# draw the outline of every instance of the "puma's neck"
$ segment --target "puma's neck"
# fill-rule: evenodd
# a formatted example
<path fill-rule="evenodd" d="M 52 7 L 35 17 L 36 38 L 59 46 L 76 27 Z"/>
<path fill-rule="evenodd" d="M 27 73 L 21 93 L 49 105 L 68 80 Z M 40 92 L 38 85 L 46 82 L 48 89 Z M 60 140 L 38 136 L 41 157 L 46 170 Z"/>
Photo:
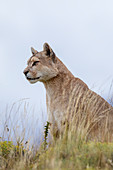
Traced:
<path fill-rule="evenodd" d="M 47 96 L 48 94 L 50 97 L 57 96 L 55 97 L 60 96 L 62 95 L 65 88 L 67 86 L 71 83 L 70 82 L 74 76 L 72 74 L 62 62 L 58 59 L 57 60 L 57 68 L 59 72 L 57 76 L 45 82 L 43 82 L 46 89 Z"/>

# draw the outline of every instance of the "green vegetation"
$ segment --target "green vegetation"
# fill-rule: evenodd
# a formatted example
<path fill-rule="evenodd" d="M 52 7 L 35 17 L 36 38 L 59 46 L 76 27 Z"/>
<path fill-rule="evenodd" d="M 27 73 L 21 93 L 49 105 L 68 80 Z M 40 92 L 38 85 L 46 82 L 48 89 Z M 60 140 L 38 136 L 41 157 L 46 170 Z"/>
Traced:
<path fill-rule="evenodd" d="M 103 143 L 88 141 L 87 142 L 82 138 L 76 139 L 76 135 L 75 135 L 70 132 L 65 131 L 65 134 L 61 137 L 51 142 L 47 143 L 47 139 L 49 126 L 49 122 L 48 121 L 45 127 L 44 135 L 45 137 L 39 148 L 34 153 L 32 149 L 24 149 L 23 144 L 18 142 L 17 146 L 13 145 L 14 144 L 10 141 L 6 142 L 7 141 L 1 141 L 0 144 L 0 169 L 8 169 L 26 170 L 31 169 L 58 170 L 75 170 L 85 170 L 83 169 L 92 170 L 97 170 L 99 169 L 104 170 L 113 169 L 113 143 Z"/>
<path fill-rule="evenodd" d="M 23 123 L 22 128 L 22 134 L 18 135 L 17 131 L 15 130 L 19 122 L 12 124 L 12 129 L 8 127 L 8 121 L 10 124 L 10 119 L 8 118 L 4 125 L 3 134 L 1 129 L 0 146 L 0 169 L 3 170 L 40 170 L 42 169 L 47 170 L 113 170 L 113 143 L 92 141 L 88 139 L 90 123 L 89 120 L 87 125 L 86 123 L 87 117 L 84 113 L 84 119 L 81 118 L 79 114 L 71 120 L 69 127 L 67 122 L 64 128 L 63 134 L 60 134 L 59 137 L 60 138 L 48 139 L 49 129 L 51 125 L 48 121 L 44 128 L 44 132 L 43 137 L 44 139 L 38 147 L 36 142 L 34 146 L 30 147 L 29 139 L 23 138 L 26 133 L 26 129 Z M 10 135 L 13 129 L 15 135 L 16 143 L 11 140 L 12 136 Z M 25 105 L 23 115 L 27 118 L 26 113 L 29 106 Z M 8 140 L 7 142 L 4 135 L 8 136 Z M 18 106 L 16 113 L 20 113 Z M 24 122 L 21 115 L 19 120 L 22 119 L 22 123 Z M 10 115 L 13 112 L 9 111 Z M 34 138 L 34 133 L 31 137 Z M 12 122 L 13 123 L 13 119 Z"/>

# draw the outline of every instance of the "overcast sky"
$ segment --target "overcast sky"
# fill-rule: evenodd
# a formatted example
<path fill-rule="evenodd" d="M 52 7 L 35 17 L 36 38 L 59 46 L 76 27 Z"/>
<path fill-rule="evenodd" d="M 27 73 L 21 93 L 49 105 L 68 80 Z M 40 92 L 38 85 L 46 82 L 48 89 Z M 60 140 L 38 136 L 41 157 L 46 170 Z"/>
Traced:
<path fill-rule="evenodd" d="M 23 74 L 23 71 L 26 66 L 27 61 L 31 55 L 30 47 L 32 46 L 38 50 L 38 51 L 42 50 L 43 43 L 48 42 L 51 46 L 56 54 L 66 65 L 76 77 L 78 77 L 88 84 L 89 87 L 93 89 L 107 99 L 109 94 L 109 90 L 112 83 L 113 77 L 113 0 L 31 0 L 17 0 L 19 1 L 11 0 L 10 1 L 4 0 L 0 0 L 0 104 L 2 109 L 5 104 L 25 98 L 29 98 L 30 105 L 37 105 L 39 109 L 45 107 L 45 90 L 43 84 L 39 83 L 32 85 L 26 80 Z"/>

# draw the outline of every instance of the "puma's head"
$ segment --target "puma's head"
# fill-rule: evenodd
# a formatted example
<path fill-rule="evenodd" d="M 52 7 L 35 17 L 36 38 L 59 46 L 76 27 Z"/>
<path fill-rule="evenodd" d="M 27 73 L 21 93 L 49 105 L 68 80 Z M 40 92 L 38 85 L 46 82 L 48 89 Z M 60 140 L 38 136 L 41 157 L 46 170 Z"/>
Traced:
<path fill-rule="evenodd" d="M 52 78 L 57 76 L 58 74 L 58 69 L 57 69 L 55 64 L 57 61 L 55 53 L 53 51 L 50 46 L 46 43 L 43 46 L 43 51 L 39 52 L 37 51 L 33 48 L 31 48 L 32 55 L 28 61 L 27 63 L 27 67 L 25 69 L 23 73 L 25 74 L 27 80 L 31 83 L 36 83 L 38 81 L 44 82 L 51 79 Z"/>

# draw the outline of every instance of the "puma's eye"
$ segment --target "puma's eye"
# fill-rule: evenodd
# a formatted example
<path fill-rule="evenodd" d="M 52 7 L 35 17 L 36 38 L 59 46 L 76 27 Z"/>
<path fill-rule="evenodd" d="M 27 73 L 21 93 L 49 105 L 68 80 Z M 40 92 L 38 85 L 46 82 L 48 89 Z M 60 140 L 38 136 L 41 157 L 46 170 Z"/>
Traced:
<path fill-rule="evenodd" d="M 34 66 L 38 63 L 40 62 L 38 61 L 36 61 L 31 65 Z"/>

